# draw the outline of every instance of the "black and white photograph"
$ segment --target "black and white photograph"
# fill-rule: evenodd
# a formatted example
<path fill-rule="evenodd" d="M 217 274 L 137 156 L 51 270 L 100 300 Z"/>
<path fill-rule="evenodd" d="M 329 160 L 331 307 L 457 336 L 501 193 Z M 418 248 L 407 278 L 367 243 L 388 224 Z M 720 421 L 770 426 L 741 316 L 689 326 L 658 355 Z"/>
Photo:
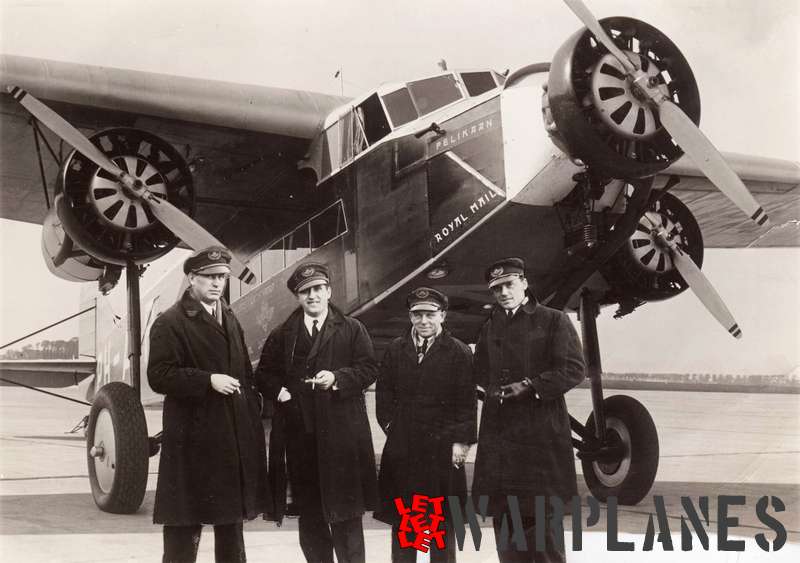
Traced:
<path fill-rule="evenodd" d="M 800 4 L 794 0 L 535 0 L 481 1 L 253 0 L 0 0 L 0 560 L 12 562 L 463 562 L 789 562 L 800 558 L 800 38 Z"/>

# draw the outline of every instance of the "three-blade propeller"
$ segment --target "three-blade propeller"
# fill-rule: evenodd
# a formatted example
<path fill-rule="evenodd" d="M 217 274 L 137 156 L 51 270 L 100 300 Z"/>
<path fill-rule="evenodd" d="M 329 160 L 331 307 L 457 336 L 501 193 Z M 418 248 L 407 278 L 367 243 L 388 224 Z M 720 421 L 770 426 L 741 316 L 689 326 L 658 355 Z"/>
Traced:
<path fill-rule="evenodd" d="M 740 179 L 712 144 L 685 113 L 666 96 L 658 84 L 654 82 L 648 74 L 636 66 L 616 44 L 581 0 L 563 0 L 567 5 L 585 25 L 594 36 L 620 63 L 628 76 L 632 88 L 658 108 L 661 123 L 681 148 L 696 164 L 711 182 L 752 220 L 760 226 L 768 223 L 767 215 Z"/>
<path fill-rule="evenodd" d="M 761 226 L 768 223 L 768 218 L 762 207 L 758 204 L 744 184 L 712 144 L 685 113 L 665 95 L 663 90 L 618 47 L 581 0 L 563 0 L 594 36 L 622 65 L 633 88 L 645 99 L 649 100 L 658 110 L 661 123 L 681 148 L 696 164 L 711 182 L 752 220 Z M 694 262 L 667 233 L 662 227 L 653 223 L 645 213 L 644 217 L 651 225 L 652 232 L 657 241 L 670 255 L 677 270 L 710 313 L 736 338 L 741 338 L 742 331 L 718 294 L 709 281 Z"/>
<path fill-rule="evenodd" d="M 84 135 L 54 111 L 21 88 L 12 87 L 8 90 L 14 98 L 45 126 L 99 167 L 116 177 L 118 182 L 127 189 L 127 193 L 145 202 L 155 217 L 173 233 L 191 248 L 198 250 L 212 246 L 225 246 L 199 224 L 164 198 L 149 191 L 143 183 L 120 168 L 100 150 Z M 255 279 L 254 274 L 234 256 L 231 261 L 231 270 L 239 279 L 249 284 Z"/>

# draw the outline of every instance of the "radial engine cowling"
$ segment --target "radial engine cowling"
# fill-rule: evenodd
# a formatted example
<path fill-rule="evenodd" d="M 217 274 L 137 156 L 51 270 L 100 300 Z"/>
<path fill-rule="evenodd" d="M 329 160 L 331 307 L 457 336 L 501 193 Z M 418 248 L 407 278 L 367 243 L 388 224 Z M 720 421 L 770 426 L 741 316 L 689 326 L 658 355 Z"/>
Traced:
<path fill-rule="evenodd" d="M 99 281 L 101 291 L 110 290 L 116 282 L 123 267 L 131 263 L 142 264 L 164 255 L 179 242 L 176 236 L 155 218 L 146 203 L 119 183 L 116 178 L 76 151 L 72 151 L 64 161 L 57 180 L 55 201 L 43 224 L 42 246 L 45 262 L 52 273 L 64 279 L 78 282 Z M 155 197 L 164 198 L 190 216 L 194 213 L 194 194 L 191 174 L 184 160 L 171 144 L 148 132 L 130 128 L 115 128 L 98 132 L 89 139 L 115 163 L 135 179 L 141 181 Z"/>
<path fill-rule="evenodd" d="M 88 254 L 101 262 L 123 266 L 131 262 L 139 264 L 151 261 L 165 254 L 179 242 L 176 236 L 154 217 L 146 203 L 119 183 L 114 176 L 96 165 L 77 151 L 72 151 L 65 160 L 59 175 L 55 208 L 64 230 L 76 245 Z M 96 133 L 89 139 L 120 168 L 145 185 L 149 191 L 157 197 L 164 198 L 189 216 L 194 213 L 194 194 L 191 174 L 184 160 L 171 144 L 148 132 L 130 128 L 114 128 Z"/>
<path fill-rule="evenodd" d="M 558 49 L 551 63 L 546 94 L 543 100 L 543 115 L 546 128 L 556 145 L 573 157 L 594 168 L 597 172 L 612 178 L 639 178 L 656 174 L 678 159 L 683 153 L 660 123 L 658 111 L 634 89 L 620 62 L 595 40 L 588 30 L 582 29 L 575 33 Z M 677 47 L 659 30 L 634 18 L 613 17 L 600 20 L 602 26 L 633 63 L 647 73 L 652 84 L 657 85 L 664 95 L 681 108 L 695 124 L 699 124 L 700 114 L 699 94 L 691 68 Z"/>
<path fill-rule="evenodd" d="M 600 270 L 612 288 L 605 302 L 610 303 L 618 302 L 624 311 L 627 304 L 637 305 L 643 302 L 668 299 L 684 291 L 689 286 L 675 267 L 669 251 L 665 249 L 655 233 L 656 227 L 662 227 L 684 252 L 688 254 L 698 267 L 702 267 L 704 248 L 700 228 L 692 213 L 681 200 L 669 193 L 664 193 L 639 221 L 636 231 L 605 265 Z"/>

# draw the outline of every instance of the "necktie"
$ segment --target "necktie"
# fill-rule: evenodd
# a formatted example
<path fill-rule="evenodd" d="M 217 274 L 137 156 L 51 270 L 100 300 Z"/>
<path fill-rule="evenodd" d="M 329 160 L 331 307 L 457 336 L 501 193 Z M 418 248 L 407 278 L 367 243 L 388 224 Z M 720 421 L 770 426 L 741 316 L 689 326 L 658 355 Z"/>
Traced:
<path fill-rule="evenodd" d="M 418 363 L 421 363 L 427 350 L 428 344 L 428 338 L 424 338 L 422 344 L 419 345 L 417 349 Z"/>
<path fill-rule="evenodd" d="M 312 341 L 317 337 L 319 333 L 318 324 L 318 320 L 313 320 L 313 323 L 311 335 Z"/>

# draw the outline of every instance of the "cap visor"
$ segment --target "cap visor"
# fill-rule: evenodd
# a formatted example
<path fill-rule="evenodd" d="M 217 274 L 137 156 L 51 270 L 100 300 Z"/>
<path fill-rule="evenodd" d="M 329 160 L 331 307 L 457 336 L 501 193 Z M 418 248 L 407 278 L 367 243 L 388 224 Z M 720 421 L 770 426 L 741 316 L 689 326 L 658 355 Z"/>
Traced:
<path fill-rule="evenodd" d="M 327 278 L 321 277 L 312 277 L 304 281 L 296 287 L 295 294 L 317 285 L 328 284 L 329 282 Z"/>
<path fill-rule="evenodd" d="M 194 270 L 195 273 L 200 274 L 205 274 L 209 275 L 214 274 L 221 274 L 230 273 L 231 270 L 229 266 L 224 264 L 214 264 L 198 269 Z"/>
<path fill-rule="evenodd" d="M 515 278 L 521 277 L 521 274 L 516 273 L 512 273 L 507 275 L 499 277 L 494 279 L 489 282 L 488 287 L 490 289 L 497 285 L 504 283 L 511 280 Z"/>
<path fill-rule="evenodd" d="M 438 304 L 429 302 L 420 302 L 413 305 L 409 308 L 409 312 L 420 311 L 429 311 L 434 312 L 442 310 Z"/>

